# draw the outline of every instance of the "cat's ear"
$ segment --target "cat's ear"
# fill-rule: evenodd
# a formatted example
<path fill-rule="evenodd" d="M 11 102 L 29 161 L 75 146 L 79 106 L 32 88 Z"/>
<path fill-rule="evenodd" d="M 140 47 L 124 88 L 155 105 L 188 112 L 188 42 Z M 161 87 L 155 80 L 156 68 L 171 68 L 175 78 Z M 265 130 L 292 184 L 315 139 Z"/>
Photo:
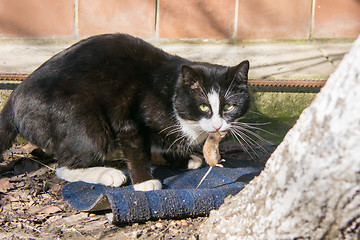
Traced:
<path fill-rule="evenodd" d="M 190 66 L 186 65 L 183 65 L 181 70 L 182 76 L 182 82 L 184 85 L 189 87 L 193 89 L 198 87 L 201 77 L 200 73 Z"/>
<path fill-rule="evenodd" d="M 247 83 L 248 77 L 249 66 L 249 62 L 250 61 L 246 60 L 235 66 L 230 68 L 230 74 L 231 78 L 236 78 L 241 82 Z"/>

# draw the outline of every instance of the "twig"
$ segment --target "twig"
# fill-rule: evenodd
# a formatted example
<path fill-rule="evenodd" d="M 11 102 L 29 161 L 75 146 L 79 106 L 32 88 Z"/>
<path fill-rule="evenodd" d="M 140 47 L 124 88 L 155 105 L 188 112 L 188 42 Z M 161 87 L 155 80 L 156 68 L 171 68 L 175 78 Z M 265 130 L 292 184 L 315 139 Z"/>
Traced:
<path fill-rule="evenodd" d="M 210 166 L 208 170 L 200 181 L 196 188 L 197 190 L 198 188 L 205 179 L 210 172 L 212 170 L 213 166 Z"/>
<path fill-rule="evenodd" d="M 37 232 L 41 234 L 42 232 L 39 230 L 33 227 L 22 223 L 23 226 Z"/>
<path fill-rule="evenodd" d="M 53 168 L 33 158 L 27 156 L 23 154 L 12 154 L 15 156 L 22 157 L 26 157 L 26 158 L 31 160 L 42 165 L 47 168 L 53 171 L 57 170 Z"/>
<path fill-rule="evenodd" d="M 57 170 L 53 168 L 35 159 L 31 158 L 28 158 L 31 160 L 40 164 L 49 169 L 53 171 Z"/>
<path fill-rule="evenodd" d="M 84 235 L 80 232 L 80 231 L 73 227 L 69 228 L 64 230 L 66 231 L 70 231 L 75 232 L 82 236 Z"/>
<path fill-rule="evenodd" d="M 0 226 L 0 229 L 5 232 L 9 232 L 9 231 Z"/>

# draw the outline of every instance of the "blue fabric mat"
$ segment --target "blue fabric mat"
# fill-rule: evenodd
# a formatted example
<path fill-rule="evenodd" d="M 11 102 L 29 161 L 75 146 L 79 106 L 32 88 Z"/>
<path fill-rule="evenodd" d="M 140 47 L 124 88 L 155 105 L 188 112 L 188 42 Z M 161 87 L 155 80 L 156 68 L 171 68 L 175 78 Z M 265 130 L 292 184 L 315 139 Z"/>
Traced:
<path fill-rule="evenodd" d="M 259 174 L 263 167 L 251 165 L 249 161 L 234 161 L 228 160 L 223 164 L 225 168 L 214 167 L 198 189 L 195 189 L 201 179 L 209 168 L 208 166 L 194 170 L 179 170 L 164 166 L 157 166 L 152 169 L 153 176 L 161 180 L 163 185 L 163 190 L 147 191 L 149 192 L 134 191 L 132 186 L 127 186 L 118 188 L 106 187 L 102 185 L 79 182 L 68 183 L 62 190 L 62 194 L 65 200 L 73 207 L 82 211 L 95 211 L 107 209 L 111 209 L 112 213 L 111 222 L 116 225 L 121 225 L 136 222 L 143 222 L 148 220 L 181 218 L 203 216 L 208 215 L 212 209 L 218 209 L 228 195 L 235 195 L 255 176 Z"/>

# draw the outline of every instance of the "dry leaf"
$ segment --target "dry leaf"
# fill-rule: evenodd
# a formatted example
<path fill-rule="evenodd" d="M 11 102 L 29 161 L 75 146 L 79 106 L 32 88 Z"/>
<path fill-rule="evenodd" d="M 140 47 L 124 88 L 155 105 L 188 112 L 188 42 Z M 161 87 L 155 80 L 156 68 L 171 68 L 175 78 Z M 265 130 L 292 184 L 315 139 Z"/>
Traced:
<path fill-rule="evenodd" d="M 44 219 L 49 216 L 55 213 L 60 212 L 63 210 L 56 206 L 53 206 L 39 207 L 33 206 L 35 207 L 30 207 L 27 212 L 31 214 L 37 215 L 36 216 L 39 220 Z"/>
<path fill-rule="evenodd" d="M 0 192 L 4 192 L 5 193 L 9 190 L 14 188 L 14 183 L 10 183 L 9 180 L 0 180 Z"/>
<path fill-rule="evenodd" d="M 22 147 L 22 150 L 27 154 L 29 154 L 34 150 L 38 148 L 36 145 L 29 143 Z"/>

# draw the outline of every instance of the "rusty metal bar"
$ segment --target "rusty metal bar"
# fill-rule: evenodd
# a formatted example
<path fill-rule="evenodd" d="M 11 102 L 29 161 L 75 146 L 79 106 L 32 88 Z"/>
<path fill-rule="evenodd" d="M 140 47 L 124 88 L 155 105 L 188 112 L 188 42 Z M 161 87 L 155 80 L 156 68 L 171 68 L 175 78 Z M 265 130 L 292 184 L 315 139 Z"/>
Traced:
<path fill-rule="evenodd" d="M 324 86 L 326 82 L 326 80 L 302 80 L 280 79 L 275 79 L 277 80 L 269 79 L 249 79 L 249 82 L 248 80 L 250 86 L 263 87 L 286 87 L 315 88 L 320 88 Z M 21 81 L 25 79 L 28 75 L 29 74 L 13 73 L 0 73 L 0 81 Z"/>
<path fill-rule="evenodd" d="M 0 73 L 0 81 L 21 81 L 28 77 L 28 74 L 12 73 Z"/>
<path fill-rule="evenodd" d="M 281 79 L 275 79 L 277 80 L 269 79 L 249 79 L 249 82 L 248 80 L 250 86 L 263 87 L 300 87 L 304 88 L 308 87 L 313 88 L 320 88 L 324 86 L 326 82 L 326 80 L 301 80 Z"/>

